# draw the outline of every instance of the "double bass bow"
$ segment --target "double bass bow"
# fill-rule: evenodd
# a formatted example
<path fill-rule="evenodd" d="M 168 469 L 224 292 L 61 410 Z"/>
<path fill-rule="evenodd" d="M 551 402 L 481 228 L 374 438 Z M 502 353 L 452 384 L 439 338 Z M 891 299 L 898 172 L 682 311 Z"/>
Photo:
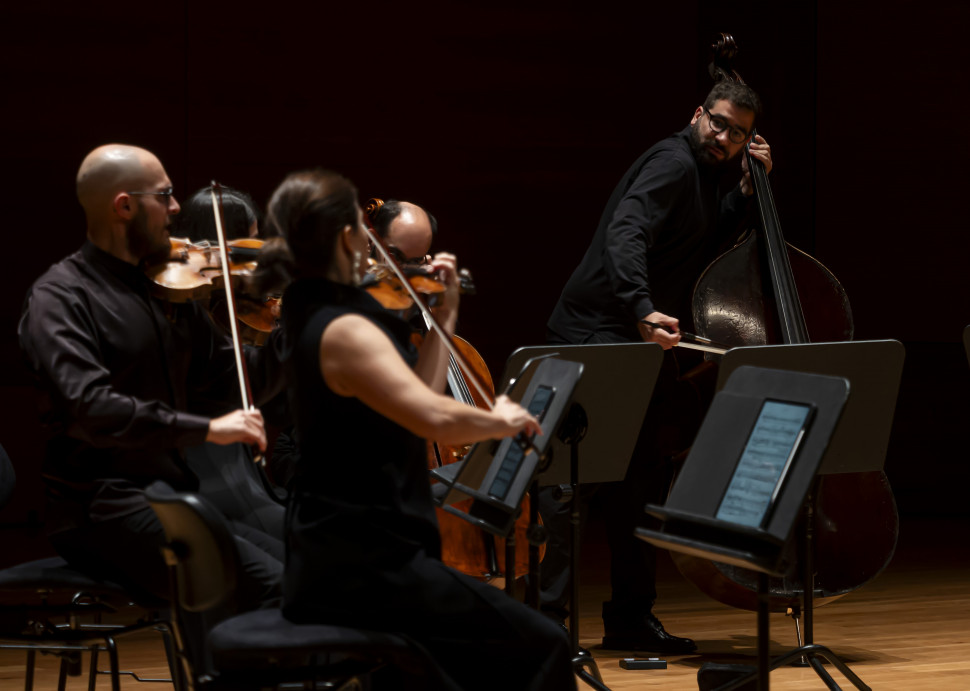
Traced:
<path fill-rule="evenodd" d="M 785 242 L 764 165 L 746 152 L 757 202 L 760 225 L 756 232 L 750 232 L 733 248 L 716 259 L 699 278 L 695 286 L 692 309 L 696 329 L 702 336 L 733 346 L 851 340 L 853 330 L 851 309 L 844 289 L 831 272 L 813 258 Z M 770 579 L 769 600 L 772 611 L 798 611 L 805 588 L 811 588 L 816 606 L 830 602 L 865 584 L 885 568 L 894 553 L 899 528 L 895 505 L 885 474 L 881 471 L 820 476 L 806 504 L 806 516 L 797 531 L 812 538 L 814 570 L 810 574 Z M 753 571 L 674 553 L 673 558 L 682 573 L 708 595 L 728 605 L 753 610 L 757 608 L 757 578 Z M 730 64 L 738 50 L 731 35 L 721 34 L 710 69 L 713 78 L 744 82 Z"/>

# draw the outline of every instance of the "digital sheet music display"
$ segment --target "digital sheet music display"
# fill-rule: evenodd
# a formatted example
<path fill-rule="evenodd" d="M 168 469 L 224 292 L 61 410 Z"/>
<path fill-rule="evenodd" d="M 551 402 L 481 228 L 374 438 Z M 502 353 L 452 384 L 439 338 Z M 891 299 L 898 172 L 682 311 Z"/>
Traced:
<path fill-rule="evenodd" d="M 763 405 L 716 515 L 717 519 L 754 527 L 761 526 L 770 507 L 776 497 L 803 435 L 811 407 L 806 405 L 766 400 Z"/>
<path fill-rule="evenodd" d="M 524 457 L 524 451 L 518 444 L 513 442 L 508 448 L 498 471 L 488 493 L 499 500 L 504 500 L 521 464 Z M 527 409 L 533 415 L 541 422 L 542 421 L 554 395 L 555 389 L 541 384 L 535 391 Z"/>

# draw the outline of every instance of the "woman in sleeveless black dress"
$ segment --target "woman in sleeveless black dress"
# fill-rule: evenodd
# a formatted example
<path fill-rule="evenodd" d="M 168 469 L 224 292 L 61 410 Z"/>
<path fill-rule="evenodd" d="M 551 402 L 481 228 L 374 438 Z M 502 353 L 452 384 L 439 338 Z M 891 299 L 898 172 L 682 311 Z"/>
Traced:
<path fill-rule="evenodd" d="M 357 287 L 368 245 L 355 187 L 340 175 L 320 170 L 290 175 L 272 195 L 268 217 L 288 242 L 260 261 L 261 266 L 283 268 L 293 278 L 283 297 L 283 323 L 292 352 L 289 361 L 290 399 L 300 445 L 300 458 L 287 512 L 287 560 L 284 579 L 284 614 L 297 622 L 326 622 L 404 634 L 433 661 L 433 670 L 419 688 L 564 690 L 576 687 L 567 638 L 560 626 L 497 590 L 447 567 L 440 561 L 440 541 L 430 493 L 424 437 L 447 443 L 466 443 L 538 431 L 538 422 L 518 405 L 501 396 L 492 411 L 466 406 L 443 394 L 448 354 L 435 333 L 427 337 L 419 353 L 410 342 L 410 327 Z M 457 318 L 458 290 L 454 256 L 441 254 L 432 262 L 448 289 L 438 317 L 445 330 L 452 332 Z"/>

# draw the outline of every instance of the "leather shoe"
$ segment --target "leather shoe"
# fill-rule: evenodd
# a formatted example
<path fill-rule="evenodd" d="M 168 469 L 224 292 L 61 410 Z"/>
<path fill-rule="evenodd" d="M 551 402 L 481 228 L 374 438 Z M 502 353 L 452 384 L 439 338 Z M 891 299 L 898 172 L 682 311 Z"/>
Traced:
<path fill-rule="evenodd" d="M 668 654 L 686 654 L 694 652 L 697 648 L 695 642 L 688 638 L 674 636 L 666 632 L 661 622 L 649 611 L 631 625 L 620 627 L 608 626 L 602 641 L 602 648 L 610 650 L 625 650 L 649 652 Z"/>

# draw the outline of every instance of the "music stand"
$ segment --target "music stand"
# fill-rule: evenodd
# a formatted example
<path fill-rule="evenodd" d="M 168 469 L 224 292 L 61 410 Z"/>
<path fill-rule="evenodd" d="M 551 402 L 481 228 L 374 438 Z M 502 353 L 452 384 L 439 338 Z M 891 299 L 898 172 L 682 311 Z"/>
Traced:
<path fill-rule="evenodd" d="M 500 537 L 508 537 L 513 532 L 523 499 L 548 452 L 551 440 L 555 437 L 569 409 L 575 391 L 583 373 L 583 364 L 548 357 L 537 362 L 530 361 L 523 366 L 527 376 L 508 393 L 541 421 L 542 433 L 531 440 L 531 448 L 524 448 L 518 439 L 506 438 L 499 441 L 476 444 L 463 460 L 431 470 L 431 476 L 439 482 L 433 488 L 433 499 L 438 506 Z M 472 502 L 467 511 L 458 510 L 452 504 L 471 498 Z M 524 390 L 520 397 L 515 394 Z"/>
<path fill-rule="evenodd" d="M 660 345 L 649 343 L 541 346 L 520 348 L 509 357 L 501 381 L 507 382 L 518 376 L 523 364 L 533 358 L 554 355 L 561 359 L 583 363 L 585 375 L 574 393 L 574 404 L 559 434 L 550 444 L 550 463 L 539 475 L 533 493 L 541 486 L 570 484 L 569 505 L 570 509 L 569 626 L 574 668 L 578 676 L 591 686 L 601 690 L 606 689 L 593 658 L 579 647 L 578 633 L 580 517 L 577 501 L 579 484 L 620 481 L 624 479 L 663 360 L 663 351 Z M 538 556 L 537 551 L 530 574 L 531 602 L 538 606 Z M 532 503 L 533 512 L 537 512 L 538 501 L 534 495 Z M 580 441 L 584 453 L 578 454 Z"/>
<path fill-rule="evenodd" d="M 715 397 L 688 456 L 664 506 L 647 505 L 647 512 L 663 521 L 658 529 L 637 528 L 636 536 L 659 547 L 758 571 L 758 689 L 769 689 L 769 669 L 802 655 L 810 657 L 819 676 L 829 676 L 815 659 L 818 655 L 830 660 L 861 689 L 866 688 L 844 664 L 821 646 L 806 646 L 769 664 L 768 575 L 784 575 L 789 569 L 787 546 L 810 488 L 841 417 L 850 386 L 845 378 L 744 366 L 740 366 L 729 377 L 725 386 Z M 751 681 L 751 674 L 720 687 L 733 690 Z"/>

